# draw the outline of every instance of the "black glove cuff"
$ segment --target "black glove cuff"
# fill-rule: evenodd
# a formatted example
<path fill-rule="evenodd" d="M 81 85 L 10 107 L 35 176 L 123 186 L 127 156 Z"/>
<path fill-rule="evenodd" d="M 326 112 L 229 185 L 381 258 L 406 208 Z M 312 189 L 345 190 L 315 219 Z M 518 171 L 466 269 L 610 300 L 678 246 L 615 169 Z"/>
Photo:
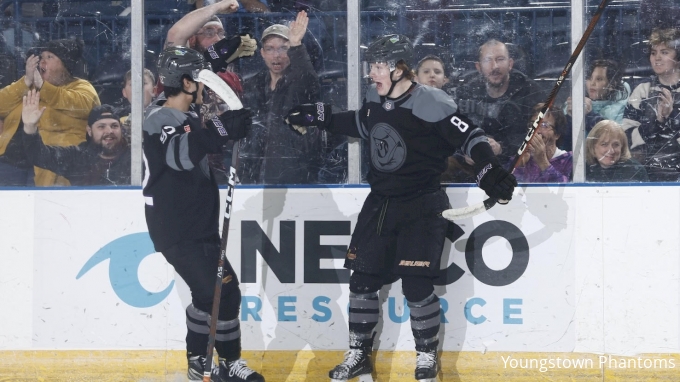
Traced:
<path fill-rule="evenodd" d="M 481 143 L 477 143 L 470 151 L 471 157 L 475 163 L 474 168 L 476 173 L 477 173 L 488 164 L 491 164 L 495 166 L 500 166 L 500 162 L 494 154 L 492 149 L 489 144 Z"/>

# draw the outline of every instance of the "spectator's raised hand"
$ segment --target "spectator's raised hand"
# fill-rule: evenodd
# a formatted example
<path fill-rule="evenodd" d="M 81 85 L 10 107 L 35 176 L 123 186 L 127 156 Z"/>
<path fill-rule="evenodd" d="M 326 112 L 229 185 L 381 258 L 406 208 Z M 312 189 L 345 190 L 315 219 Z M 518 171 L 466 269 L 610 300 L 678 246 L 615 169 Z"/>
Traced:
<path fill-rule="evenodd" d="M 28 134 L 35 134 L 37 130 L 37 123 L 47 107 L 40 108 L 39 104 L 40 96 L 40 92 L 36 90 L 30 90 L 23 98 L 22 117 L 22 121 L 24 125 L 24 132 Z"/>
<path fill-rule="evenodd" d="M 34 80 L 36 74 L 40 76 L 38 67 L 40 59 L 40 57 L 35 55 L 31 55 L 26 61 L 25 74 L 24 80 L 27 87 L 30 87 L 34 85 Z"/>
<path fill-rule="evenodd" d="M 217 2 L 212 5 L 212 6 L 216 7 L 216 12 L 214 13 L 231 13 L 236 12 L 239 8 L 239 6 L 237 0 L 222 0 Z"/>
<path fill-rule="evenodd" d="M 528 145 L 531 153 L 531 159 L 543 170 L 550 166 L 550 162 L 547 156 L 546 144 L 542 136 L 537 134 L 531 141 Z"/>
<path fill-rule="evenodd" d="M 300 11 L 297 15 L 296 19 L 290 24 L 289 29 L 289 38 L 290 46 L 299 46 L 307 30 L 308 22 L 309 20 L 306 11 Z"/>
<path fill-rule="evenodd" d="M 584 111 L 586 115 L 592 111 L 592 100 L 588 97 L 584 97 Z"/>
<path fill-rule="evenodd" d="M 669 118 L 671 113 L 673 109 L 674 101 L 673 97 L 670 91 L 666 88 L 662 88 L 659 94 L 657 102 L 657 120 L 661 122 L 665 122 Z"/>
<path fill-rule="evenodd" d="M 586 115 L 592 111 L 592 100 L 588 97 L 584 97 L 584 111 Z M 570 116 L 572 115 L 572 101 L 571 97 L 568 97 L 565 103 L 566 103 L 566 114 Z"/>
<path fill-rule="evenodd" d="M 34 76 L 33 83 L 34 89 L 39 90 L 41 90 L 44 83 L 43 77 L 41 76 L 41 72 L 39 64 L 38 67 L 34 72 Z"/>

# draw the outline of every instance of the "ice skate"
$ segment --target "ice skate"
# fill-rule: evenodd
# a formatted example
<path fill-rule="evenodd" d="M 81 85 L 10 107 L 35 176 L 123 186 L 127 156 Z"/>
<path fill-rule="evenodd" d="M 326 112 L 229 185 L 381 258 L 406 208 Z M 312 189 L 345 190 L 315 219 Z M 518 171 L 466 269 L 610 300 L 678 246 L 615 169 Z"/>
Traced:
<path fill-rule="evenodd" d="M 188 359 L 188 366 L 187 377 L 189 381 L 202 381 L 205 368 L 206 358 L 203 356 L 193 356 Z M 217 369 L 218 368 L 214 367 L 211 373 L 211 381 L 218 382 L 219 380 L 217 376 Z"/>
<path fill-rule="evenodd" d="M 247 366 L 244 360 L 240 359 L 233 361 L 227 361 L 223 359 L 220 359 L 219 364 L 219 372 L 217 381 L 222 382 L 265 382 L 264 377 Z"/>
<path fill-rule="evenodd" d="M 371 351 L 367 349 L 351 349 L 345 353 L 344 361 L 329 372 L 329 377 L 331 378 L 331 382 L 345 382 L 351 379 L 359 377 L 358 382 L 374 382 L 371 374 L 373 371 L 373 367 L 371 361 Z"/>
<path fill-rule="evenodd" d="M 419 382 L 436 382 L 439 369 L 437 351 L 435 349 L 434 351 L 424 352 L 417 351 L 417 356 L 415 374 L 415 379 Z"/>

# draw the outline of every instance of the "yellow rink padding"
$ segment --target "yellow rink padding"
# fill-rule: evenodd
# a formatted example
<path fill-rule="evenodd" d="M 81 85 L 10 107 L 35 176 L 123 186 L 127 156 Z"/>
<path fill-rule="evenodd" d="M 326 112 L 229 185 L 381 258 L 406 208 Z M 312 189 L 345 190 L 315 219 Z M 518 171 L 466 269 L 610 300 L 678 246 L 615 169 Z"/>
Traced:
<path fill-rule="evenodd" d="M 510 352 L 444 352 L 442 356 L 440 381 L 473 381 L 477 382 L 506 381 L 527 382 L 534 381 L 680 381 L 680 354 L 648 354 L 632 357 L 578 353 L 532 353 Z M 185 381 L 186 364 L 184 351 L 0 351 L 0 382 L 14 381 L 75 382 L 82 381 L 97 382 L 128 381 L 140 382 L 163 381 Z M 242 353 L 250 367 L 261 372 L 269 382 L 328 381 L 327 374 L 329 369 L 343 360 L 343 351 L 247 351 Z M 377 382 L 414 381 L 415 353 L 380 351 L 374 354 Z"/>

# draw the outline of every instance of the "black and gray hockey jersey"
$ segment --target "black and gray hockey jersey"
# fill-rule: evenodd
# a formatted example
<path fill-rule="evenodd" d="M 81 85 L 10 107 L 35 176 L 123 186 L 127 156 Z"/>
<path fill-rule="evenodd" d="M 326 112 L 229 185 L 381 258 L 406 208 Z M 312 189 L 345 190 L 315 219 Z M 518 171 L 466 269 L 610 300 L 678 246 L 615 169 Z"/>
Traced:
<path fill-rule="evenodd" d="M 370 148 L 370 168 L 367 178 L 373 192 L 388 196 L 405 195 L 421 190 L 434 190 L 440 187 L 439 180 L 447 165 L 446 158 L 453 154 L 459 148 L 468 155 L 481 162 L 495 161 L 483 130 L 477 127 L 466 117 L 458 113 L 456 104 L 444 91 L 414 83 L 408 91 L 396 99 L 392 99 L 379 96 L 374 84 L 367 92 L 361 110 L 333 114 L 332 125 L 329 129 L 330 133 L 342 134 L 367 140 Z M 473 155 L 472 148 L 481 142 L 486 142 L 484 149 Z"/>
<path fill-rule="evenodd" d="M 207 154 L 219 153 L 226 138 L 209 128 L 203 128 L 199 116 L 192 111 L 184 113 L 176 109 L 154 105 L 146 109 L 143 127 L 143 146 L 145 173 L 143 181 L 143 192 L 145 200 L 145 214 L 150 236 L 157 251 L 162 251 L 179 242 L 202 239 L 219 234 L 219 189 L 208 164 Z"/>

